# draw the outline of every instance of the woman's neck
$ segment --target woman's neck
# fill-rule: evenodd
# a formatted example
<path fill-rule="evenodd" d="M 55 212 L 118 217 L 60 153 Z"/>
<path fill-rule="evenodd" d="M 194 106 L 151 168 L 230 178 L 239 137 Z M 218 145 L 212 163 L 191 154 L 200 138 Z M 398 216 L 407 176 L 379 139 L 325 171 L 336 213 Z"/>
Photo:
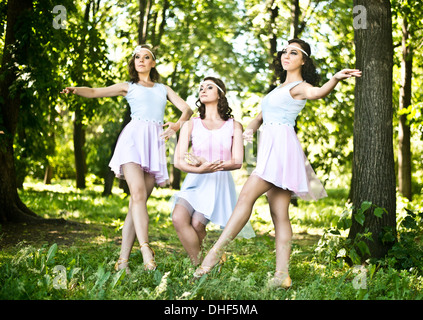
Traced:
<path fill-rule="evenodd" d="M 287 74 L 286 78 L 284 82 L 285 83 L 289 83 L 297 81 L 303 81 L 302 75 L 301 74 L 301 70 L 293 70 L 295 71 L 287 72 Z"/>
<path fill-rule="evenodd" d="M 138 76 L 139 82 L 151 83 L 152 81 L 150 77 L 150 73 L 149 72 L 147 73 L 138 73 Z"/>
<path fill-rule="evenodd" d="M 207 103 L 209 104 L 205 104 L 205 119 L 210 120 L 221 120 L 221 118 L 218 112 L 218 108 L 217 103 Z"/>

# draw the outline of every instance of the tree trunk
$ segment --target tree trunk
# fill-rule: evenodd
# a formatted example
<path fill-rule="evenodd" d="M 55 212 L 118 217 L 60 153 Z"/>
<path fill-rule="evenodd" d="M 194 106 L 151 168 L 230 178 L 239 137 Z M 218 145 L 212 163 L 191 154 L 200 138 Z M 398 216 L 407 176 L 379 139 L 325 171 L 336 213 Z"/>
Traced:
<path fill-rule="evenodd" d="M 279 9 L 278 5 L 274 3 L 276 1 L 272 1 L 268 9 L 269 13 L 270 13 L 269 32 L 270 38 L 269 36 L 270 53 L 269 51 L 270 57 L 270 64 L 272 64 L 273 60 L 277 53 L 277 39 L 276 30 L 277 26 L 276 24 L 276 20 L 279 14 Z M 274 87 L 277 80 L 275 73 L 273 71 L 272 76 L 272 77 L 270 81 L 270 87 Z"/>
<path fill-rule="evenodd" d="M 299 38 L 298 37 L 300 33 L 299 24 L 299 20 L 301 12 L 301 10 L 299 4 L 299 0 L 292 0 L 291 5 L 291 16 L 290 35 L 290 39 L 297 38 Z"/>
<path fill-rule="evenodd" d="M 85 177 L 86 169 L 86 157 L 84 149 L 85 141 L 85 129 L 82 123 L 82 119 L 81 110 L 78 105 L 75 114 L 73 135 L 74 149 L 75 164 L 76 174 L 76 187 L 80 189 L 85 189 L 86 185 Z"/>
<path fill-rule="evenodd" d="M 151 15 L 152 1 L 150 0 L 139 0 L 139 12 L 140 18 L 138 28 L 138 43 L 141 44 L 145 44 L 147 39 L 148 30 L 149 24 L 149 20 Z"/>
<path fill-rule="evenodd" d="M 53 169 L 51 165 L 49 163 L 46 167 L 45 172 L 43 183 L 47 185 L 50 185 L 53 177 Z"/>
<path fill-rule="evenodd" d="M 394 232 L 396 227 L 396 199 L 393 145 L 392 106 L 392 76 L 393 58 L 391 8 L 389 0 L 375 0 L 369 1 L 355 0 L 354 5 L 361 5 L 367 10 L 367 29 L 355 28 L 356 62 L 356 67 L 363 71 L 363 77 L 356 80 L 355 95 L 354 140 L 354 149 L 352 186 L 353 190 L 352 199 L 354 208 L 360 208 L 362 201 L 370 201 L 375 205 L 386 209 L 388 213 L 379 218 L 373 215 L 374 208 L 369 209 L 366 213 L 366 219 L 363 226 L 354 219 L 349 235 L 349 239 L 355 239 L 356 233 L 363 233 L 366 229 L 372 233 L 373 241 L 367 242 L 371 257 L 378 258 L 383 257 L 391 247 L 392 243 L 383 243 L 380 237 L 382 232 L 387 228 Z"/>
<path fill-rule="evenodd" d="M 17 66 L 26 63 L 29 45 L 24 39 L 29 42 L 29 37 L 22 38 L 22 35 L 30 32 L 31 26 L 22 22 L 27 20 L 32 10 L 32 0 L 9 0 L 7 6 L 7 23 L 5 41 L 1 66 L 0 91 L 0 129 L 3 133 L 0 134 L 0 222 L 21 221 L 27 221 L 35 219 L 37 216 L 22 203 L 17 192 L 16 181 L 16 173 L 15 169 L 13 143 L 16 131 L 20 106 L 21 103 L 19 85 L 17 85 L 15 91 L 11 92 L 10 88 L 17 80 Z M 22 39 L 18 40 L 16 34 L 20 34 Z"/>
<path fill-rule="evenodd" d="M 104 196 L 110 195 L 112 192 L 113 183 L 115 175 L 114 172 L 111 171 L 109 167 L 108 168 L 107 173 L 105 179 L 105 183 L 103 193 Z M 126 125 L 130 122 L 131 118 L 130 116 L 131 112 L 129 106 L 128 106 L 125 112 L 124 120 L 122 124 L 120 132 L 124 129 Z M 120 135 L 120 133 L 119 133 L 111 147 L 111 154 L 109 159 L 109 163 L 113 155 L 114 151 L 118 140 Z"/>
<path fill-rule="evenodd" d="M 406 115 L 400 115 L 399 122 L 399 133 L 398 137 L 399 141 L 398 164 L 398 172 L 399 192 L 411 201 L 412 199 L 412 191 L 411 187 L 412 185 L 411 162 L 411 145 L 410 140 L 411 134 L 409 125 L 407 123 Z M 411 105 L 411 95 L 413 57 L 413 53 L 408 42 L 409 37 L 407 17 L 406 14 L 403 18 L 402 35 L 402 50 L 401 73 L 401 83 L 399 105 L 399 110 L 405 109 Z"/>

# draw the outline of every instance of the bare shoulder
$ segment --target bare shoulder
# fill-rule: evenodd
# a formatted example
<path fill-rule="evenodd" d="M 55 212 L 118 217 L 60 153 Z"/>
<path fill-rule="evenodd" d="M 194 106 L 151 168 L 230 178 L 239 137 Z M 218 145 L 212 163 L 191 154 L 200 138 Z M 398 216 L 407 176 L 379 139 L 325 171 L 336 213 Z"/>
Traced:
<path fill-rule="evenodd" d="M 238 129 L 243 130 L 243 128 L 242 124 L 238 121 L 235 120 L 233 121 L 234 125 L 234 129 Z"/>
<path fill-rule="evenodd" d="M 309 89 L 313 88 L 313 85 L 310 84 L 304 81 L 294 87 L 290 90 L 291 96 L 295 99 L 305 99 L 306 94 Z"/>

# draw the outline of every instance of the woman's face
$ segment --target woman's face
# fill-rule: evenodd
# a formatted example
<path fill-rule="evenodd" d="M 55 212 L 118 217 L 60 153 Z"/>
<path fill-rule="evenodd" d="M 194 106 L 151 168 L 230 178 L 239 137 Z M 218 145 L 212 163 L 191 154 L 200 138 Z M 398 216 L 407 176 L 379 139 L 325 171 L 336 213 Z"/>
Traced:
<path fill-rule="evenodd" d="M 148 73 L 154 67 L 155 67 L 156 63 L 153 58 L 150 52 L 146 50 L 141 50 L 135 54 L 134 60 L 135 70 L 139 73 Z"/>
<path fill-rule="evenodd" d="M 219 98 L 218 89 L 213 81 L 209 80 L 206 80 L 200 84 L 199 96 L 200 102 L 204 104 L 212 102 L 216 102 Z"/>
<path fill-rule="evenodd" d="M 301 46 L 297 43 L 291 43 L 288 47 L 282 50 L 281 61 L 282 68 L 287 71 L 296 70 L 294 69 L 300 68 L 303 64 L 304 66 L 303 53 L 299 50 L 295 49 L 295 47 L 301 48 Z"/>

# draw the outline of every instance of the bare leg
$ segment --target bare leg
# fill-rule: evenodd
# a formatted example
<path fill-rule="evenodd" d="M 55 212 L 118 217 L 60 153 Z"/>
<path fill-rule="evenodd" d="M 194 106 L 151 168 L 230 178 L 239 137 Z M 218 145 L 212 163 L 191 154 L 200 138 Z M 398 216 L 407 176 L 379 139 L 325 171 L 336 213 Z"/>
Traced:
<path fill-rule="evenodd" d="M 200 242 L 200 248 L 201 250 L 202 243 L 207 234 L 206 229 L 206 224 L 203 223 L 203 219 L 202 221 L 194 212 L 191 223 L 195 231 L 196 232 Z"/>
<path fill-rule="evenodd" d="M 123 171 L 130 190 L 131 196 L 129 208 L 122 233 L 122 241 L 121 258 L 128 259 L 132 247 L 136 236 L 140 244 L 147 242 L 148 244 L 148 233 L 149 215 L 148 217 L 146 202 L 154 187 L 154 177 L 147 173 L 145 173 L 139 165 L 134 163 L 123 164 Z M 147 246 L 141 250 L 144 262 L 150 261 L 154 258 L 152 253 Z M 123 264 L 122 267 L 126 267 Z"/>
<path fill-rule="evenodd" d="M 239 233 L 248 221 L 252 212 L 253 206 L 258 197 L 270 189 L 273 185 L 255 175 L 251 175 L 243 187 L 234 210 L 226 226 L 221 235 L 213 247 L 209 252 L 203 261 L 201 267 L 196 272 L 196 276 L 200 276 L 203 274 L 208 272 L 213 266 L 217 264 L 225 246 Z"/>
<path fill-rule="evenodd" d="M 182 205 L 176 203 L 174 210 L 172 214 L 172 220 L 176 231 L 181 242 L 183 246 L 187 252 L 191 260 L 194 265 L 198 265 L 200 262 L 200 254 L 202 241 L 206 235 L 205 226 L 200 222 L 191 216 L 187 209 Z"/>
<path fill-rule="evenodd" d="M 116 269 L 119 270 L 126 267 L 127 273 L 129 273 L 128 262 L 129 258 L 134 242 L 136 236 L 131 213 L 132 202 L 130 198 L 128 211 L 122 230 L 122 241 L 120 255 L 118 261 L 116 265 Z"/>
<path fill-rule="evenodd" d="M 128 268 L 128 262 L 131 251 L 136 237 L 135 229 L 132 218 L 132 200 L 130 197 L 128 212 L 122 230 L 122 242 L 119 260 L 118 259 L 117 269 Z M 147 199 L 151 194 L 154 188 L 155 180 L 147 178 L 145 182 L 147 189 Z"/>
<path fill-rule="evenodd" d="M 276 267 L 275 278 L 273 278 L 272 283 L 277 286 L 281 286 L 285 279 L 288 277 L 289 260 L 291 251 L 291 246 L 292 230 L 289 218 L 289 205 L 291 197 L 291 193 L 292 192 L 275 187 L 274 187 L 267 192 L 267 193 L 272 219 L 275 227 L 276 249 Z M 285 286 L 290 286 L 290 279 L 289 284 Z"/>

